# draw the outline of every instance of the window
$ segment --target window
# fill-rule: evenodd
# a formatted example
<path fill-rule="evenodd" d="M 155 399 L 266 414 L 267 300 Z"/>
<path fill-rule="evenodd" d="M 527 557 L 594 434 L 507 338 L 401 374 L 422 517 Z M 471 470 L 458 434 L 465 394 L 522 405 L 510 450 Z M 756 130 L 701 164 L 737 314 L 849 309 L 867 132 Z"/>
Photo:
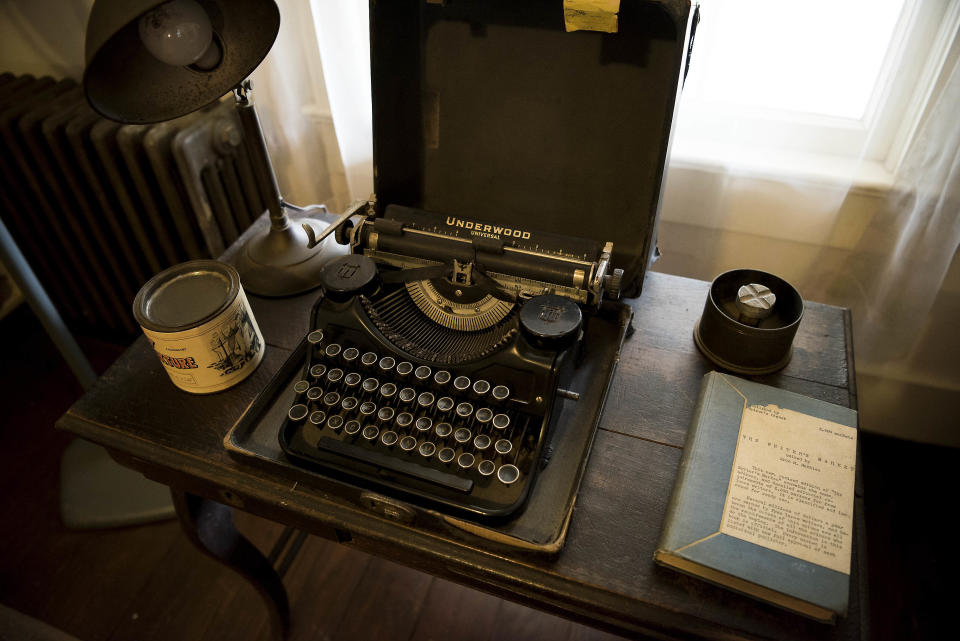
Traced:
<path fill-rule="evenodd" d="M 682 97 L 673 150 L 674 163 L 708 163 L 765 173 L 786 174 L 882 185 L 889 184 L 907 141 L 915 128 L 936 76 L 960 24 L 960 3 L 947 0 L 816 0 L 771 2 L 767 0 L 702 0 L 702 20 L 696 37 L 690 72 Z"/>

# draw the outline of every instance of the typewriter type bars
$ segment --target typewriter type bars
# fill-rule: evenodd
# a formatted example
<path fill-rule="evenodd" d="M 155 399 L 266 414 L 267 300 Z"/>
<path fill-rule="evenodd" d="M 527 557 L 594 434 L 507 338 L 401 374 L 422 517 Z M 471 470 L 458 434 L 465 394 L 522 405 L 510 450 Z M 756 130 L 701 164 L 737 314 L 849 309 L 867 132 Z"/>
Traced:
<path fill-rule="evenodd" d="M 296 463 L 344 473 L 358 484 L 480 517 L 504 517 L 520 509 L 540 466 L 543 447 L 562 400 L 557 393 L 573 365 L 573 353 L 581 335 L 582 315 L 579 305 L 598 301 L 604 290 L 588 291 L 589 282 L 610 283 L 603 279 L 609 258 L 609 246 L 596 248 L 596 262 L 563 284 L 552 284 L 519 274 L 488 276 L 480 271 L 489 260 L 484 251 L 463 255 L 463 239 L 451 234 L 456 251 L 446 256 L 435 253 L 444 246 L 431 230 L 442 229 L 442 219 L 435 214 L 388 208 L 387 226 L 395 243 L 379 243 L 380 253 L 372 247 L 373 222 L 365 222 L 354 232 L 354 239 L 369 238 L 354 246 L 354 254 L 334 261 L 324 272 L 324 295 L 314 308 L 302 378 L 294 384 L 295 396 L 279 438 L 284 450 Z M 428 233 L 435 252 L 426 260 L 422 251 L 385 256 L 381 249 L 401 245 L 405 234 L 416 244 Z M 532 254 L 540 263 L 542 275 L 544 254 Z M 580 257 L 569 264 L 582 269 Z"/>

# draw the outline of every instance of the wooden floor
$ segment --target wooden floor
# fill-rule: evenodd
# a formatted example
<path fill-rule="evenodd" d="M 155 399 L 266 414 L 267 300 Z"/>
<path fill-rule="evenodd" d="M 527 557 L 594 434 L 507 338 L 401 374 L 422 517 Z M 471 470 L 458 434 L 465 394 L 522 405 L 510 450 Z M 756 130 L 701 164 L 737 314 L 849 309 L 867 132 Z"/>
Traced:
<path fill-rule="evenodd" d="M 174 522 L 90 532 L 67 531 L 60 522 L 58 512 L 59 457 L 71 437 L 53 429 L 53 423 L 82 391 L 29 312 L 21 308 L 0 325 L 0 603 L 53 625 L 85 641 L 221 640 L 242 641 L 269 638 L 264 608 L 250 585 L 194 549 Z M 294 640 L 412 639 L 421 640 L 612 640 L 616 637 L 420 573 L 325 540 L 309 537 L 284 578 L 291 601 Z M 956 603 L 957 554 L 949 524 L 956 509 L 960 451 L 914 444 L 863 434 L 867 530 L 870 624 L 864 638 L 887 640 L 956 638 L 950 633 Z M 240 513 L 237 524 L 263 551 L 269 551 L 282 528 L 275 524 Z M 117 346 L 87 339 L 82 346 L 100 371 L 122 351 Z"/>

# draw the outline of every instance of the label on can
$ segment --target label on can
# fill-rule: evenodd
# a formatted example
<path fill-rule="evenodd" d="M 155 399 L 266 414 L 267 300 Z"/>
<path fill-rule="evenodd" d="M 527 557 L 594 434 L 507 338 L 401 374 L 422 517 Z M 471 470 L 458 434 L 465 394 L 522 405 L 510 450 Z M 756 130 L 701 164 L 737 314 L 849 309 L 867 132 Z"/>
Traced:
<path fill-rule="evenodd" d="M 211 320 L 198 326 L 180 332 L 164 332 L 142 329 L 174 384 L 185 391 L 202 394 L 216 392 L 230 387 L 246 378 L 261 362 L 265 349 L 264 341 L 242 287 L 232 305 Z"/>

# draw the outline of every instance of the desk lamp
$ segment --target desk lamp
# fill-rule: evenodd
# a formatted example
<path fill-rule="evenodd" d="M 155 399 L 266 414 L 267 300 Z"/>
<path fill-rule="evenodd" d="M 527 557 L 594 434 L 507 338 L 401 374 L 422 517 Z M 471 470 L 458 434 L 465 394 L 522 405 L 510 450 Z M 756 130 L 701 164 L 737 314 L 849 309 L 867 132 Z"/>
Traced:
<path fill-rule="evenodd" d="M 246 78 L 266 56 L 278 34 L 280 15 L 274 0 L 96 0 L 88 20 L 85 49 L 86 63 L 83 84 L 89 104 L 104 117 L 124 123 L 147 124 L 176 118 L 213 103 L 232 90 L 235 96 L 236 107 L 252 160 L 259 189 L 266 199 L 270 222 L 269 229 L 252 236 L 239 253 L 235 263 L 246 291 L 265 296 L 288 296 L 319 286 L 319 273 L 327 260 L 345 252 L 330 237 L 321 243 L 314 242 L 315 232 L 328 227 L 323 221 L 299 219 L 310 228 L 310 238 L 302 226 L 292 224 L 284 209 L 302 210 L 282 200 Z"/>

